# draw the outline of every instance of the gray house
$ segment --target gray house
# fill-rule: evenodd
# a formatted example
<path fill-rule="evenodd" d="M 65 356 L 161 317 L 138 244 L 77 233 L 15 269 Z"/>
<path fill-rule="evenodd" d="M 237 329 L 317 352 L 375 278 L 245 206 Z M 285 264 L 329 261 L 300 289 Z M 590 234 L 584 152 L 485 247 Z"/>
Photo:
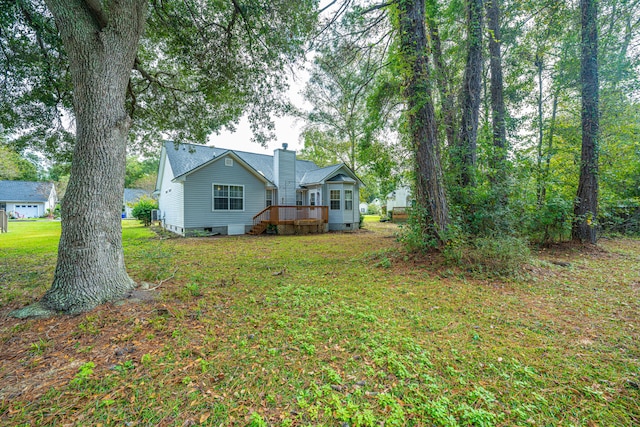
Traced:
<path fill-rule="evenodd" d="M 281 149 L 276 149 L 273 156 L 199 145 L 165 142 L 161 154 L 155 193 L 158 198 L 160 218 L 165 229 L 181 235 L 187 235 L 201 232 L 223 234 L 259 234 L 267 230 L 275 230 L 283 234 L 306 232 L 321 232 L 329 230 L 353 230 L 359 227 L 359 189 L 362 183 L 349 167 L 343 164 L 320 168 L 312 162 L 297 159 L 295 151 L 288 150 L 285 143 Z"/>
<path fill-rule="evenodd" d="M 50 182 L 10 181 L 0 181 L 0 210 L 6 211 L 10 218 L 35 218 L 45 216 L 48 210 L 53 212 L 57 201 L 57 197 L 54 184 Z"/>
<path fill-rule="evenodd" d="M 134 205 L 143 197 L 151 197 L 151 194 L 147 191 L 143 189 L 135 188 L 125 188 L 124 190 L 123 201 L 122 218 L 133 218 L 132 213 Z"/>

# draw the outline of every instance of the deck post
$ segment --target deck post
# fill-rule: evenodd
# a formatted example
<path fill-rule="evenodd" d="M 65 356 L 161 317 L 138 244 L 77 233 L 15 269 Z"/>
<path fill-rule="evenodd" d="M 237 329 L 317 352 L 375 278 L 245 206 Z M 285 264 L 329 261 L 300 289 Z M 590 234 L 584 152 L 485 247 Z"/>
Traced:
<path fill-rule="evenodd" d="M 7 214 L 5 210 L 0 210 L 0 232 L 3 233 L 8 231 L 8 227 Z"/>

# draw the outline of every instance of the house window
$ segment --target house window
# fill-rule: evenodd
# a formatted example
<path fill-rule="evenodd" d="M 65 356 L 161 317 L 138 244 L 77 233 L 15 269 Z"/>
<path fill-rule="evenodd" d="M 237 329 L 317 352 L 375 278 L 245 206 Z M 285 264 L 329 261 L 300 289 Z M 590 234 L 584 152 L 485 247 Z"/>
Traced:
<path fill-rule="evenodd" d="M 266 206 L 268 207 L 273 205 L 273 190 L 269 189 L 270 190 L 266 190 Z"/>
<path fill-rule="evenodd" d="M 333 210 L 340 210 L 340 190 L 330 190 L 330 209 Z"/>
<path fill-rule="evenodd" d="M 302 192 L 298 191 L 297 193 L 296 191 L 296 205 L 298 206 L 302 206 L 303 202 L 302 197 Z"/>
<path fill-rule="evenodd" d="M 233 166 L 233 159 L 231 158 L 225 158 L 225 166 Z"/>
<path fill-rule="evenodd" d="M 353 210 L 353 190 L 345 190 L 344 194 L 345 202 L 345 210 Z"/>
<path fill-rule="evenodd" d="M 315 206 L 316 204 L 316 194 L 317 193 L 314 192 L 310 193 L 310 204 L 311 206 Z"/>
<path fill-rule="evenodd" d="M 244 209 L 244 187 L 242 186 L 235 185 L 213 184 L 213 210 L 238 210 L 240 211 Z"/>

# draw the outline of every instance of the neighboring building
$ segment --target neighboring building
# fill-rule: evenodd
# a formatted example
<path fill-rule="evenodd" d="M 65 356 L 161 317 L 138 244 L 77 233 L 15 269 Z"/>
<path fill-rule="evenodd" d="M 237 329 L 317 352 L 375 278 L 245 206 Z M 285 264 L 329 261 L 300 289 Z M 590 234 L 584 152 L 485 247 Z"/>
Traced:
<path fill-rule="evenodd" d="M 249 232 L 256 234 L 263 232 L 269 225 L 277 227 L 311 225 L 327 230 L 352 230 L 358 228 L 359 220 L 358 204 L 361 182 L 349 167 L 343 164 L 320 168 L 312 162 L 297 159 L 295 151 L 288 150 L 285 143 L 282 149 L 276 149 L 273 156 L 198 145 L 166 142 L 162 148 L 155 194 L 159 202 L 159 217 L 167 230 L 183 235 L 205 232 L 216 234 L 243 234 Z M 277 228 L 281 232 L 288 232 L 283 228 Z"/>
<path fill-rule="evenodd" d="M 387 195 L 387 204 L 386 206 L 387 212 L 392 212 L 396 208 L 405 208 L 411 206 L 412 196 L 411 189 L 406 186 L 402 186 L 397 188 L 393 191 Z"/>
<path fill-rule="evenodd" d="M 57 197 L 54 184 L 50 182 L 10 181 L 0 181 L 0 210 L 5 210 L 10 218 L 33 218 L 42 217 L 54 210 L 57 202 Z"/>
<path fill-rule="evenodd" d="M 133 218 L 132 213 L 133 207 L 138 201 L 141 197 L 146 196 L 151 197 L 151 194 L 147 191 L 143 189 L 124 189 L 123 204 L 122 218 Z"/>

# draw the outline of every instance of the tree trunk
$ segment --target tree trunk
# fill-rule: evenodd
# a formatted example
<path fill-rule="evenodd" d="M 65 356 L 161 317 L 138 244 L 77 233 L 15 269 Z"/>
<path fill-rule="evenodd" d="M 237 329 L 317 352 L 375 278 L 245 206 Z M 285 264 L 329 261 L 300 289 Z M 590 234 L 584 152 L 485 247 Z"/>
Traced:
<path fill-rule="evenodd" d="M 419 205 L 427 211 L 430 217 L 431 234 L 441 242 L 445 239 L 444 233 L 447 229 L 449 221 L 448 205 L 446 199 L 438 145 L 434 109 L 431 95 L 425 26 L 425 7 L 424 0 L 399 1 L 398 11 L 401 55 L 408 69 L 405 79 L 404 97 L 407 103 L 407 110 L 410 133 L 416 158 L 417 191 L 416 197 Z"/>
<path fill-rule="evenodd" d="M 437 13 L 437 4 L 435 0 L 428 0 L 426 21 L 430 36 L 437 85 L 440 92 L 442 113 L 442 116 L 445 127 L 445 131 L 447 139 L 447 146 L 454 147 L 456 143 L 456 125 L 455 98 L 449 76 L 443 56 L 440 36 L 437 23 L 435 17 Z"/>
<path fill-rule="evenodd" d="M 508 147 L 506 139 L 505 110 L 503 94 L 503 79 L 501 53 L 500 8 L 501 7 L 500 0 L 490 0 L 487 4 L 487 25 L 490 33 L 489 38 L 490 67 L 491 77 L 491 101 L 493 136 L 493 154 L 490 160 L 493 171 L 492 176 L 492 183 L 496 188 L 499 194 L 497 199 L 502 203 L 506 203 L 507 187 L 507 181 L 506 164 Z"/>
<path fill-rule="evenodd" d="M 463 78 L 463 85 L 461 95 L 461 103 L 462 115 L 460 136 L 456 159 L 459 163 L 459 183 L 462 188 L 475 185 L 475 169 L 477 153 L 477 136 L 479 109 L 481 100 L 482 54 L 482 29 L 483 25 L 482 10 L 482 0 L 469 0 L 467 20 L 468 28 L 468 51 L 466 65 Z"/>
<path fill-rule="evenodd" d="M 539 207 L 543 205 L 546 199 L 546 189 L 549 177 L 550 169 L 550 163 L 553 151 L 553 144 L 558 105 L 559 90 L 556 90 L 553 95 L 552 108 L 552 113 L 548 131 L 546 151 L 544 155 L 545 164 L 542 173 L 542 183 L 539 195 L 538 203 Z"/>
<path fill-rule="evenodd" d="M 597 214 L 598 190 L 598 148 L 599 126 L 599 113 L 598 109 L 599 93 L 597 50 L 597 11 L 596 0 L 581 0 L 581 23 L 582 29 L 581 52 L 582 132 L 582 144 L 579 182 L 576 201 L 574 207 L 575 218 L 572 230 L 572 236 L 574 240 L 595 244 L 597 240 L 595 223 Z"/>
<path fill-rule="evenodd" d="M 41 306 L 51 311 L 72 314 L 89 310 L 102 303 L 119 298 L 136 285 L 126 272 L 122 245 L 121 214 L 124 185 L 126 144 L 131 121 L 125 110 L 125 95 L 146 15 L 146 0 L 107 1 L 103 11 L 100 2 L 73 0 L 47 0 L 47 5 L 54 17 L 68 55 L 74 88 L 73 99 L 76 122 L 76 142 L 69 184 L 61 207 L 62 231 L 58 251 L 58 258 L 53 283 L 40 302 Z"/>
<path fill-rule="evenodd" d="M 543 156 L 543 81 L 542 77 L 543 67 L 543 61 L 540 56 L 536 55 L 535 65 L 537 70 L 538 84 L 538 97 L 537 101 L 538 113 L 538 131 L 537 154 L 537 168 L 536 172 L 537 186 L 537 198 L 538 206 L 542 205 L 544 201 L 544 189 L 542 164 Z"/>

